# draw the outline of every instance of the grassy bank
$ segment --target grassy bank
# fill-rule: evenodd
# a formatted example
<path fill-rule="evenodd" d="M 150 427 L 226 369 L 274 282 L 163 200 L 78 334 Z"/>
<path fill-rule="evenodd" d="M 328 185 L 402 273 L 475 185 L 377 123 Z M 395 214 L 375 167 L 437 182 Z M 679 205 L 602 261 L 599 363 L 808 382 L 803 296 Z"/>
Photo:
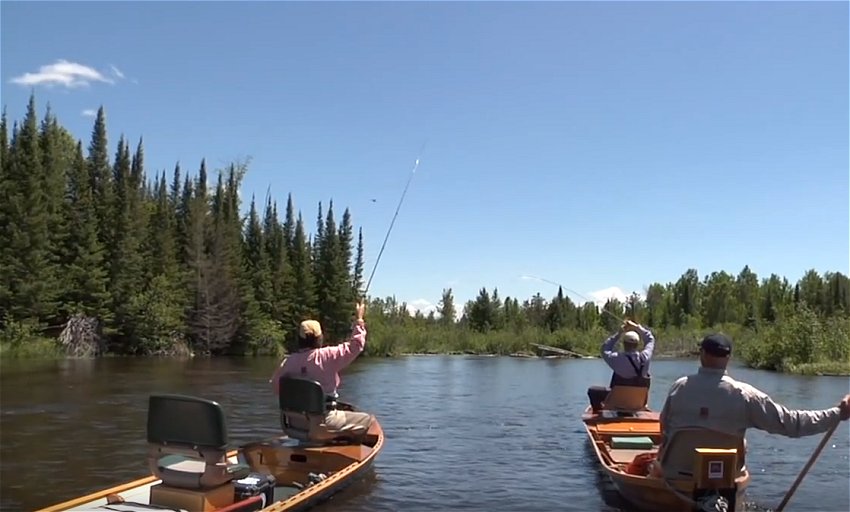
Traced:
<path fill-rule="evenodd" d="M 653 329 L 656 339 L 655 358 L 695 356 L 697 352 L 697 344 L 707 333 L 722 332 L 734 339 L 734 357 L 752 368 L 802 375 L 850 375 L 850 322 L 844 317 L 823 318 L 806 309 L 802 309 L 799 313 L 774 323 L 764 325 L 757 329 L 749 329 L 736 324 L 725 324 L 709 328 L 677 328 Z M 410 354 L 464 354 L 487 355 L 537 354 L 534 344 L 546 345 L 598 358 L 601 345 L 609 333 L 600 327 L 587 330 L 563 329 L 552 332 L 544 328 L 527 327 L 520 329 L 491 331 L 484 333 L 454 325 L 432 325 L 371 323 L 366 355 L 372 357 L 393 357 Z"/>
<path fill-rule="evenodd" d="M 812 375 L 850 375 L 850 319 L 840 316 L 823 318 L 804 308 L 794 315 L 756 331 L 746 331 L 740 342 L 739 357 L 751 367 L 789 373 Z"/>
<path fill-rule="evenodd" d="M 377 325 L 371 328 L 366 352 L 367 356 L 391 357 L 406 354 L 443 354 L 458 353 L 488 355 L 532 354 L 537 352 L 533 344 L 539 344 L 567 350 L 585 355 L 598 356 L 601 344 L 608 335 L 602 328 L 588 330 L 566 329 L 551 332 L 543 328 L 531 328 L 494 331 L 483 333 L 452 326 L 431 326 Z M 687 332 L 681 330 L 669 329 L 660 334 L 656 346 L 656 356 L 682 356 L 690 354 L 703 333 L 699 331 Z"/>
<path fill-rule="evenodd" d="M 0 358 L 6 359 L 17 358 L 57 358 L 64 357 L 63 352 L 54 339 L 41 336 L 39 330 L 34 326 L 29 324 L 16 322 L 9 322 L 4 329 L 0 331 Z"/>
<path fill-rule="evenodd" d="M 752 368 L 804 375 L 850 375 L 850 323 L 843 317 L 822 318 L 804 309 L 798 314 L 781 321 L 755 329 L 748 329 L 736 324 L 719 325 L 712 329 L 686 328 L 655 329 L 656 343 L 655 358 L 694 356 L 700 339 L 708 333 L 720 331 L 731 336 L 735 344 L 734 356 Z M 530 327 L 480 332 L 456 325 L 372 322 L 369 326 L 369 340 L 364 356 L 369 357 L 394 357 L 411 354 L 534 355 L 538 353 L 533 344 L 546 345 L 598 358 L 600 346 L 609 333 L 599 326 L 588 330 L 563 329 L 552 332 L 544 328 Z M 54 340 L 38 336 L 37 331 L 24 325 L 16 324 L 0 334 L 0 356 L 5 358 L 20 357 L 46 358 L 63 356 Z M 283 353 L 282 340 L 276 337 L 256 343 L 266 348 L 255 354 Z"/>

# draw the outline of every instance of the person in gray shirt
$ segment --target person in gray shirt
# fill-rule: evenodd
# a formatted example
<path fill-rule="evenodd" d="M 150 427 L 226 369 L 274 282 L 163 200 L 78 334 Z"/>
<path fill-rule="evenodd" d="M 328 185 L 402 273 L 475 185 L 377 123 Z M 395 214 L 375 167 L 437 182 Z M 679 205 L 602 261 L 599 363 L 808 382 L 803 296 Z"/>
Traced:
<path fill-rule="evenodd" d="M 640 324 L 628 320 L 623 323 L 619 331 L 614 333 L 605 340 L 601 348 L 601 355 L 603 359 L 613 371 L 610 387 L 592 386 L 588 389 L 588 395 L 593 411 L 597 412 L 602 408 L 603 402 L 612 388 L 619 385 L 649 388 L 650 384 L 649 366 L 654 351 L 655 339 L 651 331 Z M 623 339 L 623 352 L 614 351 L 617 341 Z M 639 345 L 642 338 L 644 344 L 643 349 L 639 351 Z"/>
<path fill-rule="evenodd" d="M 682 429 L 703 429 L 723 433 L 738 438 L 743 446 L 746 429 L 752 428 L 793 438 L 815 435 L 827 431 L 839 423 L 850 419 L 850 395 L 846 395 L 837 406 L 821 410 L 792 410 L 774 401 L 770 396 L 751 385 L 736 380 L 729 376 L 726 369 L 732 355 L 732 341 L 723 334 L 712 334 L 704 338 L 700 345 L 700 367 L 697 373 L 679 378 L 672 385 L 660 414 L 662 437 L 661 451 L 669 444 L 676 432 Z"/>

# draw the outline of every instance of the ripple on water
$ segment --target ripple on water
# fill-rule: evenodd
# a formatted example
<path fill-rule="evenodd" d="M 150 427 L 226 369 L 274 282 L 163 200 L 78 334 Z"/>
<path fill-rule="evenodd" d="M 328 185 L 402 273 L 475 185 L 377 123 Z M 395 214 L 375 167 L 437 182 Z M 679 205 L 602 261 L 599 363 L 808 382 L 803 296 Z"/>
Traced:
<path fill-rule="evenodd" d="M 586 404 L 586 387 L 610 378 L 602 362 L 502 358 L 418 357 L 389 360 L 360 360 L 343 375 L 342 397 L 378 415 L 387 437 L 386 447 L 367 476 L 322 507 L 323 512 L 470 510 L 527 511 L 576 510 L 613 512 L 629 510 L 597 465 L 579 418 Z M 252 359 L 199 361 L 176 364 L 156 360 L 134 359 L 42 368 L 37 376 L 21 371 L 3 375 L 3 390 L 15 385 L 27 389 L 26 395 L 4 392 L 0 429 L 2 456 L 0 505 L 3 510 L 30 510 L 135 478 L 147 472 L 145 436 L 146 399 L 151 392 L 170 392 L 196 395 L 220 401 L 226 412 L 231 440 L 236 443 L 280 434 L 279 417 L 266 379 L 277 360 Z M 821 438 L 786 439 L 757 432 L 748 435 L 748 463 L 755 474 L 748 498 L 761 511 L 778 504 Z M 846 512 L 850 507 L 848 492 L 848 427 L 843 425 L 803 482 L 791 503 L 795 512 Z M 787 406 L 808 408 L 829 406 L 846 393 L 846 380 L 798 378 L 735 368 L 732 373 L 779 397 Z M 659 361 L 653 364 L 654 382 L 649 403 L 658 409 L 670 384 L 679 375 L 693 371 L 693 362 Z M 44 479 L 51 481 L 51 493 L 43 492 Z"/>

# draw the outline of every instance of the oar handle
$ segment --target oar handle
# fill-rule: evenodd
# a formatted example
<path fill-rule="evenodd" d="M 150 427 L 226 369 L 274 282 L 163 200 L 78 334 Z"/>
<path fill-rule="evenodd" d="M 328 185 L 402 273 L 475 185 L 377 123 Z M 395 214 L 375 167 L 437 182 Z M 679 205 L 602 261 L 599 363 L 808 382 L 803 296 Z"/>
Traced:
<path fill-rule="evenodd" d="M 780 504 L 774 512 L 782 512 L 787 504 L 807 473 L 818 457 L 820 453 L 826 445 L 829 440 L 840 424 L 840 420 L 829 429 L 822 439 L 820 443 L 787 493 Z"/>

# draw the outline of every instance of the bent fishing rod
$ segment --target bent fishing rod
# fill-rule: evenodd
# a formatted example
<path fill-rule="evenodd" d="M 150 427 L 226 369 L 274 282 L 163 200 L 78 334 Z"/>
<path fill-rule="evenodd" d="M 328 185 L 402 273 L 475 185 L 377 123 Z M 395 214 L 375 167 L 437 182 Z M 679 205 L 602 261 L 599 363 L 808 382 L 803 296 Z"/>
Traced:
<path fill-rule="evenodd" d="M 562 285 L 559 283 L 543 278 L 535 276 L 527 275 L 522 275 L 521 278 L 526 279 L 536 280 L 557 286 L 568 292 L 569 292 L 583 299 L 587 302 L 596 302 L 589 299 L 583 295 Z M 616 315 L 604 307 L 599 308 L 617 321 L 618 320 L 621 324 L 625 322 L 625 320 Z"/>
<path fill-rule="evenodd" d="M 406 183 L 386 234 L 366 285 L 365 289 L 363 290 L 361 300 L 365 300 L 372 281 L 394 225 L 411 182 L 420 164 L 423 153 L 428 140 L 426 140 L 419 152 L 419 157 L 416 158 L 414 165 Z"/>

